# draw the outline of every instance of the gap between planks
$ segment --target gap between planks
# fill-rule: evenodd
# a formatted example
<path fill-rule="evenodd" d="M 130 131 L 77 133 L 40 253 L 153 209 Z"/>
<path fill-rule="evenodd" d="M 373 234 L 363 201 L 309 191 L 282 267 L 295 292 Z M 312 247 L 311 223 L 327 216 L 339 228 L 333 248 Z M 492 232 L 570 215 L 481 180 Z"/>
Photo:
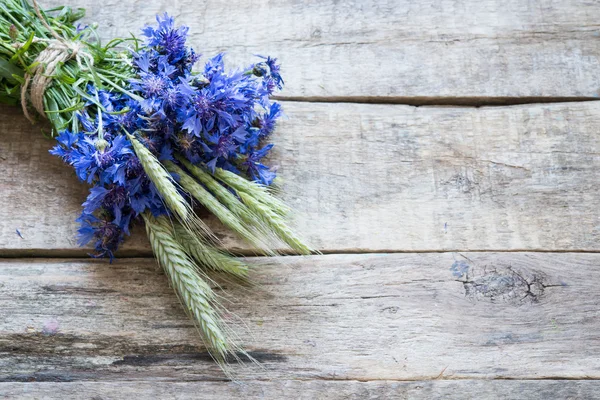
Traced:
<path fill-rule="evenodd" d="M 343 250 L 326 250 L 308 255 L 303 255 L 288 251 L 279 251 L 279 256 L 292 257 L 306 257 L 326 255 L 354 255 L 399 254 L 476 253 L 529 253 L 588 254 L 595 254 L 600 253 L 600 250 L 582 249 L 525 249 L 434 249 L 412 250 L 373 250 L 369 249 Z M 37 259 L 41 258 L 48 259 L 86 259 L 89 255 L 89 249 L 75 250 L 69 250 L 33 249 L 35 250 L 0 249 L 0 262 L 4 259 Z M 115 256 L 116 259 L 135 259 L 154 258 L 152 251 L 124 250 L 118 252 Z M 221 249 L 226 251 L 235 257 L 270 258 L 277 257 L 244 250 L 234 251 L 236 250 Z M 91 256 L 89 259 L 94 260 Z"/>
<path fill-rule="evenodd" d="M 358 383 L 381 382 L 408 383 L 432 383 L 439 382 L 443 383 L 464 382 L 474 381 L 479 382 L 532 382 L 555 381 L 573 381 L 600 382 L 600 377 L 591 377 L 587 376 L 577 377 L 547 376 L 549 377 L 525 377 L 521 378 L 503 377 L 484 378 L 464 377 L 450 378 L 426 377 L 404 378 L 383 378 L 379 379 L 375 378 L 362 379 L 356 378 L 335 378 L 323 377 L 301 378 L 263 378 L 257 377 L 238 379 L 233 380 L 229 378 L 217 378 L 187 379 L 179 383 L 189 384 L 200 383 L 219 383 L 248 384 L 253 382 L 260 383 L 293 382 L 301 383 L 320 382 Z M 10 377 L 6 380 L 0 379 L 0 389 L 2 384 L 17 383 L 25 383 L 86 384 L 94 384 L 108 382 L 123 385 L 135 383 L 154 382 L 152 379 L 144 378 L 138 378 L 122 380 L 107 380 L 103 378 L 100 380 L 79 380 L 73 379 L 61 374 L 57 374 L 36 373 L 30 375 L 22 374 L 22 380 L 17 377 Z M 175 381 L 165 381 L 162 383 L 171 384 L 178 383 Z"/>
<path fill-rule="evenodd" d="M 471 107 L 477 108 L 484 107 L 542 104 L 584 102 L 593 101 L 600 101 L 600 97 L 553 97 L 535 96 L 513 97 L 435 97 L 419 96 L 415 97 L 395 96 L 386 97 L 380 96 L 329 96 L 325 97 L 317 96 L 274 96 L 275 100 L 282 101 L 304 103 L 346 103 L 369 104 L 386 104 L 416 106 L 426 106 Z"/>

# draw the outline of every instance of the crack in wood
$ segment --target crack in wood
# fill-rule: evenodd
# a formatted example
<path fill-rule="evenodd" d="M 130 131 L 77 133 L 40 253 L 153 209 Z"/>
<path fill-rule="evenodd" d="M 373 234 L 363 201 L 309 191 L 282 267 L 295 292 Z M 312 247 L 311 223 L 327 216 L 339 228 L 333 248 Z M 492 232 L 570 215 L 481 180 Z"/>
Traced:
<path fill-rule="evenodd" d="M 115 361 L 110 365 L 119 366 L 141 366 L 160 365 L 167 364 L 171 365 L 174 363 L 179 364 L 199 361 L 212 363 L 215 359 L 207 352 L 202 352 L 198 353 L 168 354 L 127 355 L 120 360 Z M 268 362 L 287 362 L 287 357 L 281 354 L 263 351 L 250 351 L 246 353 L 253 359 L 249 359 L 246 354 L 239 352 L 234 355 L 228 355 L 227 362 L 233 363 L 235 362 L 250 363 L 257 361 L 261 363 Z"/>

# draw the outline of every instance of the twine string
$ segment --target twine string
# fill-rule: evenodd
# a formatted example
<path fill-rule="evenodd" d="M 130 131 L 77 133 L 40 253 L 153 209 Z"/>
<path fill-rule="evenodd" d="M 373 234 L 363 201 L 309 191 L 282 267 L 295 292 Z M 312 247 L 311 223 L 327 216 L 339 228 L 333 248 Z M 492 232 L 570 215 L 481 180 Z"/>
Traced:
<path fill-rule="evenodd" d="M 87 51 L 83 43 L 76 41 L 69 41 L 60 36 L 47 22 L 41 13 L 36 0 L 33 0 L 33 5 L 36 13 L 39 19 L 48 30 L 54 38 L 49 40 L 37 40 L 48 42 L 48 46 L 34 59 L 34 67 L 29 69 L 25 74 L 24 79 L 24 83 L 21 88 L 21 103 L 22 109 L 26 118 L 33 123 L 35 122 L 28 110 L 28 98 L 32 106 L 41 116 L 46 117 L 44 105 L 44 95 L 53 78 L 56 71 L 60 65 L 74 58 L 77 60 L 79 68 L 83 70 L 89 68 L 81 61 L 84 60 L 90 67 L 93 63 L 93 56 Z"/>

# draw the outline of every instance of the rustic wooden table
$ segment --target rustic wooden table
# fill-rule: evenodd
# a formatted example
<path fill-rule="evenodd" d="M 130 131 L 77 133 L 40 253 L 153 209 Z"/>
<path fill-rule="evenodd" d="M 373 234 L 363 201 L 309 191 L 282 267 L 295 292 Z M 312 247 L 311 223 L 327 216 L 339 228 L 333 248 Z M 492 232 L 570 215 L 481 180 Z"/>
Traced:
<path fill-rule="evenodd" d="M 597 0 L 468 0 L 324 1 L 72 0 L 72 5 L 88 8 L 88 21 L 98 21 L 105 39 L 135 31 L 166 10 L 191 27 L 191 43 L 207 56 L 226 49 L 232 64 L 247 62 L 254 53 L 279 56 L 287 85 L 281 96 L 288 118 L 279 126 L 273 159 L 285 181 L 283 198 L 297 210 L 297 228 L 325 255 L 252 260 L 259 289 L 232 291 L 235 298 L 229 309 L 249 324 L 244 343 L 264 367 L 235 366 L 239 382 L 228 382 L 208 356 L 154 260 L 141 230 L 128 242 L 116 264 L 89 259 L 75 243 L 76 219 L 87 190 L 61 161 L 47 153 L 52 144 L 14 108 L 0 108 L 0 397 L 11 398 L 346 399 L 599 398 L 600 368 L 600 102 L 600 58 L 600 5 Z M 213 222 L 230 249 L 247 249 Z M 43 0 L 45 8 L 68 0 Z"/>

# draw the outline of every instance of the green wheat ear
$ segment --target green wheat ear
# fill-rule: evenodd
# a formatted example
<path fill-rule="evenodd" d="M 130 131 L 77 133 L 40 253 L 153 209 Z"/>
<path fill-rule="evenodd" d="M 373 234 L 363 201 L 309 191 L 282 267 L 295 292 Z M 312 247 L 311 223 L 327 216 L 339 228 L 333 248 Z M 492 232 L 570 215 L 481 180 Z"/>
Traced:
<path fill-rule="evenodd" d="M 232 341 L 227 329 L 216 310 L 216 297 L 212 289 L 199 274 L 196 266 L 183 247 L 177 241 L 170 221 L 165 216 L 153 217 L 148 211 L 142 214 L 145 223 L 147 232 L 154 254 L 170 279 L 172 285 L 189 316 L 193 319 L 211 355 L 223 366 L 228 354 L 234 354 L 239 349 Z"/>
<path fill-rule="evenodd" d="M 181 219 L 186 222 L 190 217 L 190 210 L 188 205 L 183 196 L 179 193 L 172 177 L 153 154 L 133 136 L 127 132 L 127 136 L 132 145 L 135 153 L 143 167 L 144 170 L 155 186 L 169 209 Z"/>
<path fill-rule="evenodd" d="M 168 161 L 164 164 L 169 171 L 178 175 L 181 186 L 201 204 L 205 207 L 223 223 L 227 227 L 238 234 L 241 237 L 253 245 L 270 254 L 272 253 L 268 244 L 261 240 L 261 238 L 250 231 L 238 217 L 227 207 L 221 203 L 208 191 L 183 170 L 172 162 Z"/>
<path fill-rule="evenodd" d="M 263 224 L 272 230 L 275 235 L 294 250 L 305 255 L 316 252 L 295 235 L 286 223 L 285 218 L 289 213 L 289 208 L 281 201 L 269 193 L 268 188 L 264 186 L 248 180 L 229 171 L 217 168 L 214 175 L 225 184 L 235 190 L 242 201 L 254 215 L 258 217 Z"/>
<path fill-rule="evenodd" d="M 184 227 L 179 224 L 174 225 L 177 240 L 183 247 L 187 254 L 191 255 L 198 264 L 214 271 L 227 273 L 244 281 L 248 279 L 249 266 L 237 258 L 231 256 L 207 245 L 189 233 Z"/>
<path fill-rule="evenodd" d="M 128 138 L 132 144 L 135 153 L 143 167 L 144 170 L 157 189 L 166 205 L 190 232 L 201 237 L 215 238 L 209 227 L 200 219 L 195 215 L 191 207 L 179 191 L 173 178 L 156 157 L 132 135 L 126 132 Z"/>
<path fill-rule="evenodd" d="M 278 237 L 292 249 L 303 255 L 308 255 L 316 252 L 303 242 L 300 238 L 296 236 L 286 223 L 283 217 L 272 210 L 271 208 L 259 201 L 251 195 L 242 191 L 241 190 L 238 194 L 242 200 L 254 213 L 260 217 L 264 224 L 270 227 Z"/>
<path fill-rule="evenodd" d="M 193 165 L 189 161 L 182 157 L 177 157 L 180 162 L 189 170 L 191 174 L 201 182 L 229 211 L 239 218 L 267 242 L 272 242 L 278 238 L 269 227 L 264 224 L 262 220 L 251 211 L 242 201 L 211 174 L 200 167 Z M 273 255 L 277 255 L 273 250 L 268 251 Z"/>
<path fill-rule="evenodd" d="M 246 179 L 245 178 L 234 173 L 217 167 L 214 174 L 217 179 L 233 189 L 237 192 L 244 192 L 252 196 L 261 203 L 269 207 L 274 212 L 284 217 L 288 215 L 291 211 L 289 207 L 279 199 L 272 195 L 268 187 Z"/>

